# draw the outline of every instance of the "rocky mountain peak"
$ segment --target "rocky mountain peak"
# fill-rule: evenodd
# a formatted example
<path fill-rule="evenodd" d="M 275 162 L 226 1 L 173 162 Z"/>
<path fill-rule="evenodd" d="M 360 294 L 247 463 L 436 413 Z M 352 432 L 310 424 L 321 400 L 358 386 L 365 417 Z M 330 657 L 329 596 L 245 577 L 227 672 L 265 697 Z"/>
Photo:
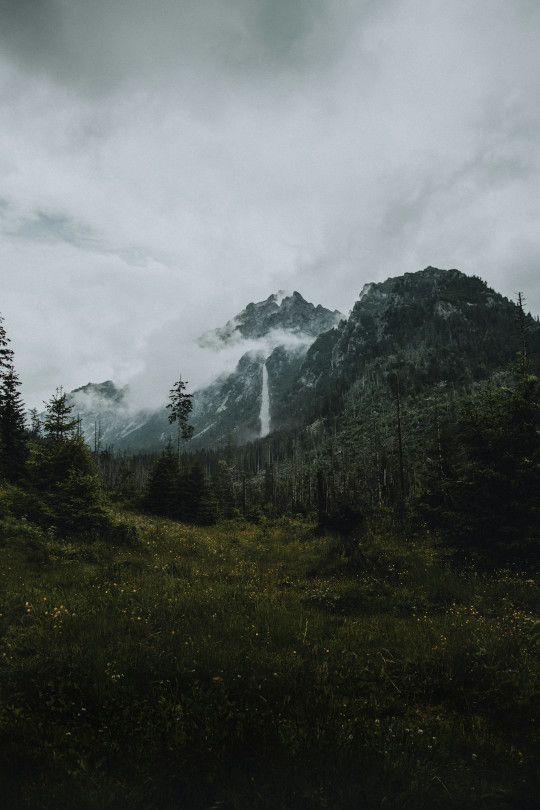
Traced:
<path fill-rule="evenodd" d="M 263 338 L 275 331 L 285 331 L 294 335 L 305 335 L 313 338 L 336 325 L 343 316 L 338 310 L 333 311 L 306 301 L 298 291 L 288 294 L 281 290 L 260 302 L 251 302 L 241 312 L 222 327 L 205 332 L 197 341 L 200 347 L 218 349 L 226 345 L 244 340 Z"/>
<path fill-rule="evenodd" d="M 127 388 L 118 388 L 111 379 L 100 383 L 89 383 L 70 392 L 69 398 L 76 401 L 82 398 L 98 398 L 104 400 L 110 400 L 115 402 L 119 402 L 124 398 Z"/>

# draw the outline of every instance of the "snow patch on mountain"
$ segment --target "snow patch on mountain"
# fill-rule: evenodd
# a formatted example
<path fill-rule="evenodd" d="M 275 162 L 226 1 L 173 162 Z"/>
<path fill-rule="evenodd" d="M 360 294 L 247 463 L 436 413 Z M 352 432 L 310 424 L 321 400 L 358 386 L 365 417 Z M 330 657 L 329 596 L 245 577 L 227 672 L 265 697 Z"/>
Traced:
<path fill-rule="evenodd" d="M 191 438 L 195 439 L 201 436 L 213 427 L 214 427 L 216 423 L 212 421 L 212 423 L 208 425 L 197 433 Z"/>
<path fill-rule="evenodd" d="M 227 404 L 230 395 L 228 392 L 223 401 L 219 406 L 217 409 L 217 413 L 220 413 L 226 410 Z"/>

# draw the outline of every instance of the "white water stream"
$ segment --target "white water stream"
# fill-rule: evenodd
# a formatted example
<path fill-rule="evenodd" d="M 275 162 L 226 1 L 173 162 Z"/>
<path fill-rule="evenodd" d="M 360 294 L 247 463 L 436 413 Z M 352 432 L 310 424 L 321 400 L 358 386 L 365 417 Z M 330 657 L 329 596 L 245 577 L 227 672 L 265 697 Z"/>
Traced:
<path fill-rule="evenodd" d="M 262 387 L 260 419 L 261 428 L 260 433 L 261 438 L 269 434 L 270 430 L 270 413 L 269 398 L 268 375 L 265 361 L 263 364 Z"/>

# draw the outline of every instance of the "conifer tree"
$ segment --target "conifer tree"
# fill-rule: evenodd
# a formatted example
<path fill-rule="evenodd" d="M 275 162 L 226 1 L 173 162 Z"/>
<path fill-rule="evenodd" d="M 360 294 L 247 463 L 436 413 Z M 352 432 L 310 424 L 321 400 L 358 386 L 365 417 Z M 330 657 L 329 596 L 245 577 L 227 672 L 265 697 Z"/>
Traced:
<path fill-rule="evenodd" d="M 21 384 L 14 367 L 14 355 L 13 350 L 9 348 L 9 342 L 2 322 L 4 318 L 0 318 L 0 472 L 8 481 L 15 482 L 21 479 L 24 473 L 24 467 L 27 454 L 25 417 L 24 412 L 24 404 L 19 389 Z"/>
<path fill-rule="evenodd" d="M 44 428 L 50 440 L 55 441 L 62 442 L 73 436 L 76 431 L 79 420 L 71 416 L 73 408 L 67 401 L 67 396 L 61 387 L 59 387 L 49 401 L 44 403 L 46 410 L 46 416 L 44 422 Z"/>
<path fill-rule="evenodd" d="M 194 461 L 189 467 L 182 470 L 180 477 L 180 489 L 181 493 L 180 500 L 181 507 L 180 518 L 189 523 L 207 525 L 217 522 L 217 506 L 214 494 L 208 486 L 203 468 L 198 461 Z"/>
<path fill-rule="evenodd" d="M 62 388 L 58 388 L 47 404 L 44 423 L 45 435 L 42 442 L 34 445 L 30 465 L 31 481 L 44 506 L 42 518 L 52 524 L 63 534 L 73 533 L 84 534 L 103 528 L 106 521 L 103 506 L 103 494 L 91 452 L 77 430 L 78 420 L 71 416 L 72 409 Z"/>
<path fill-rule="evenodd" d="M 170 440 L 153 466 L 148 480 L 144 503 L 145 508 L 152 513 L 173 518 L 179 516 L 180 506 L 179 477 L 178 459 L 173 450 L 172 444 Z"/>
<path fill-rule="evenodd" d="M 30 421 L 30 437 L 34 439 L 39 439 L 42 434 L 42 424 L 38 413 L 37 408 L 33 408 L 29 411 Z"/>
<path fill-rule="evenodd" d="M 3 325 L 4 318 L 0 315 L 0 372 L 4 372 L 10 369 L 13 365 L 13 350 L 9 348 L 10 339 L 7 337 L 5 329 Z"/>
<path fill-rule="evenodd" d="M 185 393 L 187 382 L 182 381 L 181 376 L 171 389 L 169 397 L 170 401 L 166 407 L 170 409 L 169 418 L 169 423 L 177 422 L 177 456 L 180 463 L 181 445 L 181 440 L 187 441 L 192 437 L 194 429 L 188 423 L 189 416 L 193 407 L 192 399 L 193 395 Z"/>

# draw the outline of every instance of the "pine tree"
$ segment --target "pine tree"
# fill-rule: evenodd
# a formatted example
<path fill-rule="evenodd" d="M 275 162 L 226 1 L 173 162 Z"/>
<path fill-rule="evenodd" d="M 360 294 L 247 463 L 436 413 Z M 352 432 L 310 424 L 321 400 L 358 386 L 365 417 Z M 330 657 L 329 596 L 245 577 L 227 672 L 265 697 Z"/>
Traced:
<path fill-rule="evenodd" d="M 195 461 L 189 467 L 182 470 L 180 476 L 181 498 L 181 510 L 180 517 L 184 522 L 207 525 L 217 522 L 217 506 L 214 495 L 207 484 L 203 468 L 199 462 Z"/>
<path fill-rule="evenodd" d="M 13 365 L 13 358 L 14 354 L 12 349 L 9 348 L 10 339 L 7 336 L 3 324 L 4 318 L 0 315 L 0 373 L 3 373 L 9 370 Z"/>
<path fill-rule="evenodd" d="M 42 424 L 38 413 L 37 408 L 33 408 L 29 411 L 30 421 L 30 437 L 34 439 L 39 439 L 42 434 Z"/>
<path fill-rule="evenodd" d="M 90 534 L 104 527 L 106 522 L 103 506 L 103 494 L 91 452 L 77 431 L 78 420 L 71 417 L 72 410 L 63 391 L 60 387 L 45 405 L 47 414 L 44 421 L 45 435 L 42 441 L 34 444 L 30 461 L 31 483 L 43 506 L 41 520 L 53 525 L 62 534 Z"/>
<path fill-rule="evenodd" d="M 61 387 L 56 389 L 56 394 L 52 396 L 49 402 L 45 402 L 46 414 L 44 425 L 45 430 L 50 440 L 62 442 L 75 434 L 79 421 L 71 416 L 72 409 L 67 400 L 67 396 Z"/>
<path fill-rule="evenodd" d="M 173 518 L 178 516 L 180 511 L 179 472 L 178 460 L 173 450 L 170 439 L 160 456 L 154 464 L 150 473 L 144 498 L 144 506 L 149 512 Z"/>
<path fill-rule="evenodd" d="M 181 440 L 188 441 L 192 436 L 194 431 L 193 427 L 188 424 L 188 419 L 193 407 L 192 399 L 193 395 L 185 393 L 187 382 L 182 381 L 181 376 L 171 389 L 169 397 L 170 401 L 166 407 L 171 411 L 169 415 L 169 423 L 177 422 L 177 456 L 180 463 L 181 445 Z"/>
<path fill-rule="evenodd" d="M 14 368 L 14 353 L 8 346 L 9 342 L 0 316 L 0 472 L 9 482 L 17 482 L 23 477 L 25 461 L 27 456 L 26 429 L 23 400 L 18 389 L 21 384 L 18 376 Z"/>

